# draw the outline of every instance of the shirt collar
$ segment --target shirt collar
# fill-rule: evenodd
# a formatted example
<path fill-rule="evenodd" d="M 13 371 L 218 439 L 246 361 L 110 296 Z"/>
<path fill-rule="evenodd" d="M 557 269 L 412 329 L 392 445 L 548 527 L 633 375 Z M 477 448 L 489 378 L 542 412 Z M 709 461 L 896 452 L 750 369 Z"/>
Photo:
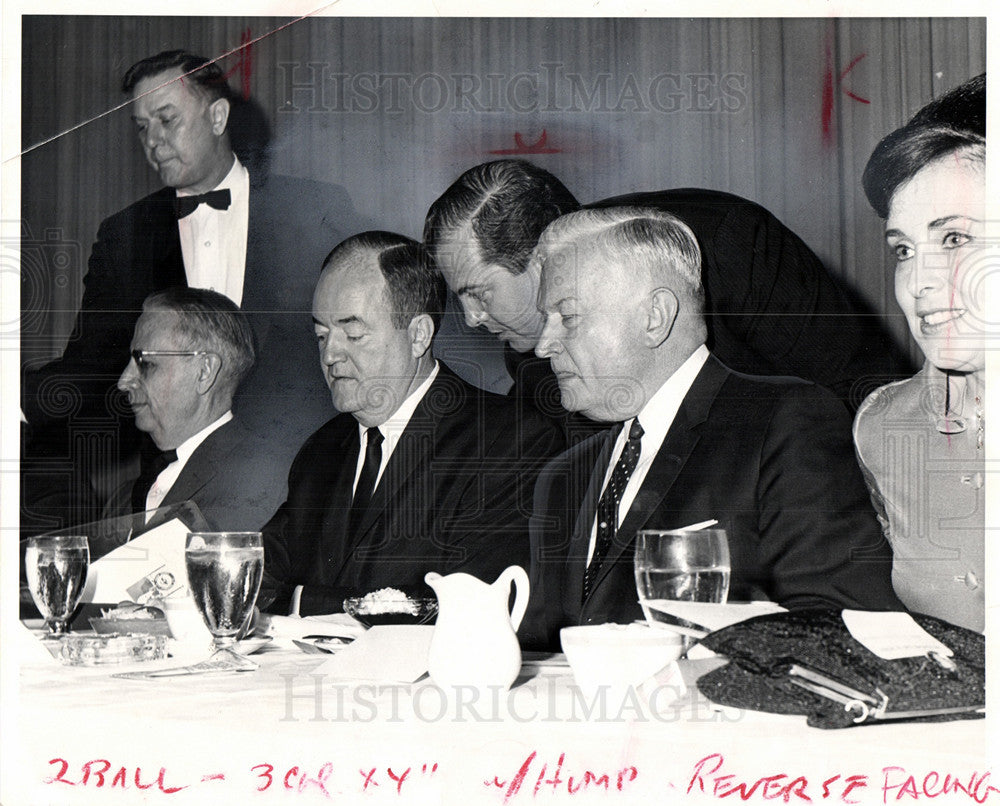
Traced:
<path fill-rule="evenodd" d="M 230 410 L 216 420 L 186 440 L 178 446 L 176 450 L 178 461 L 186 462 L 203 441 L 213 432 L 233 419 L 233 412 Z"/>
<path fill-rule="evenodd" d="M 435 360 L 431 373 L 403 402 L 391 416 L 377 427 L 385 439 L 396 438 L 405 430 L 413 413 L 439 372 L 439 363 Z M 368 428 L 358 422 L 359 434 L 363 437 Z"/>
<path fill-rule="evenodd" d="M 648 455 L 647 445 L 658 450 L 692 384 L 710 355 L 706 346 L 702 343 L 649 399 L 638 415 L 644 432 L 643 441 L 643 453 Z M 626 421 L 623 432 L 627 435 L 634 418 Z"/>
<path fill-rule="evenodd" d="M 247 170 L 240 162 L 234 153 L 232 167 L 219 184 L 211 190 L 229 189 L 232 192 L 241 190 L 243 186 L 249 182 L 249 175 Z M 176 194 L 179 197 L 194 195 L 193 193 L 178 190 Z"/>

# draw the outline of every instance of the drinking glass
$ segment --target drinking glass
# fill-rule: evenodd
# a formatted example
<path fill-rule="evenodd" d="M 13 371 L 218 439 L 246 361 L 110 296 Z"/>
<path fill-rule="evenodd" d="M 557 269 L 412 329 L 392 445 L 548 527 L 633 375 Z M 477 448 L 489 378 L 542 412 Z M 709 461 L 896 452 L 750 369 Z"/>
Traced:
<path fill-rule="evenodd" d="M 213 637 L 215 656 L 221 653 L 232 654 L 238 635 L 251 618 L 261 582 L 263 569 L 263 546 L 261 532 L 198 532 L 188 534 L 185 551 L 185 561 L 190 591 L 205 623 Z"/>
<path fill-rule="evenodd" d="M 57 638 L 69 632 L 68 622 L 78 603 L 86 582 L 89 560 L 89 548 L 87 536 L 36 536 L 28 539 L 25 555 L 25 569 L 30 593 L 49 630 L 48 638 Z"/>
<path fill-rule="evenodd" d="M 658 611 L 652 605 L 666 601 L 725 603 L 728 593 L 730 574 L 730 562 L 727 537 L 724 529 L 702 529 L 669 531 L 643 530 L 637 533 L 634 569 L 639 599 L 648 623 L 668 620 L 658 618 Z"/>

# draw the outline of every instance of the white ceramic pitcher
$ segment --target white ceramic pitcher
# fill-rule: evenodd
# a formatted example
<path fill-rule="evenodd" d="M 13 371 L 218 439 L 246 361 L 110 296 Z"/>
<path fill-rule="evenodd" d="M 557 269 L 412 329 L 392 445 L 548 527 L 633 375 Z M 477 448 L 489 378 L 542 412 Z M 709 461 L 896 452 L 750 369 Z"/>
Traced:
<path fill-rule="evenodd" d="M 425 575 L 425 581 L 434 590 L 439 602 L 439 609 L 429 654 L 429 673 L 435 684 L 442 687 L 469 686 L 480 688 L 495 686 L 507 689 L 517 677 L 521 664 L 520 648 L 515 633 L 524 615 L 529 600 L 529 583 L 527 574 L 521 566 L 510 566 L 490 585 L 467 573 L 456 573 L 444 576 L 432 571 Z M 512 612 L 507 613 L 511 582 L 515 584 L 515 597 Z"/>

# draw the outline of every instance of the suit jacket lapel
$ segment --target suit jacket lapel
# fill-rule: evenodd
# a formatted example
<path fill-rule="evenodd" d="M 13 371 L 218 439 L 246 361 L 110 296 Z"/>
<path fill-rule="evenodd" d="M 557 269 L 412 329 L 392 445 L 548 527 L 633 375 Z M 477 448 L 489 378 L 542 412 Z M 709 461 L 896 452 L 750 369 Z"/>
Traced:
<path fill-rule="evenodd" d="M 267 198 L 264 188 L 263 180 L 251 174 L 250 181 L 248 228 L 244 282 L 244 292 L 241 308 L 246 311 L 267 311 L 269 307 L 264 295 L 271 286 L 267 278 L 258 275 L 267 271 L 266 262 L 259 254 L 270 235 L 266 231 L 267 216 L 264 208 Z M 290 255 L 288 259 L 295 260 Z"/>
<path fill-rule="evenodd" d="M 316 562 L 327 565 L 327 572 L 321 576 L 329 582 L 336 581 L 351 552 L 351 537 L 348 533 L 348 524 L 353 494 L 352 489 L 360 445 L 357 422 L 352 416 L 346 428 L 338 449 L 333 451 L 344 457 L 337 470 L 328 489 L 322 491 L 321 495 L 328 501 L 322 517 Z M 321 483 L 328 484 L 325 478 Z"/>
<path fill-rule="evenodd" d="M 356 535 L 352 536 L 352 544 L 356 545 L 375 524 L 383 514 L 390 501 L 398 501 L 398 493 L 405 483 L 419 471 L 426 471 L 434 449 L 440 412 L 428 405 L 428 399 L 433 396 L 438 385 L 443 382 L 446 371 L 440 364 L 438 375 L 416 407 L 387 464 L 370 503 L 363 516 Z"/>
<path fill-rule="evenodd" d="M 149 256 L 150 265 L 160 267 L 148 272 L 149 287 L 148 294 L 171 287 L 187 285 L 186 273 L 184 265 L 176 216 L 174 212 L 173 201 L 176 196 L 176 190 L 168 187 L 160 190 L 153 198 L 150 215 L 156 218 L 148 231 L 149 237 L 140 248 L 144 248 Z"/>
<path fill-rule="evenodd" d="M 571 537 L 565 575 L 567 580 L 566 595 L 566 605 L 569 612 L 575 612 L 579 608 L 591 534 L 601 493 L 601 489 L 617 434 L 617 428 L 609 428 L 606 432 L 596 437 L 599 445 L 596 458 L 593 464 L 589 482 L 581 504 Z"/>
<path fill-rule="evenodd" d="M 625 518 L 621 521 L 615 540 L 606 557 L 593 586 L 592 594 L 625 552 L 633 550 L 635 536 L 670 493 L 681 470 L 700 438 L 700 428 L 707 418 L 712 405 L 729 371 L 711 355 L 696 378 L 681 405 Z M 678 529 L 686 524 L 678 524 Z"/>
<path fill-rule="evenodd" d="M 281 275 L 273 264 L 273 258 L 267 256 L 273 237 L 273 216 L 269 214 L 268 196 L 265 191 L 266 180 L 251 174 L 249 200 L 248 226 L 243 293 L 240 307 L 247 313 L 257 341 L 258 356 L 266 350 L 272 333 L 272 325 L 282 320 L 281 316 L 275 316 L 275 311 L 280 311 L 289 304 L 289 299 L 276 299 L 275 294 L 296 295 L 289 289 L 282 289 L 274 279 Z M 295 261 L 294 256 L 287 256 L 287 260 Z M 308 310 L 305 314 L 308 322 Z"/>
<path fill-rule="evenodd" d="M 240 433 L 243 429 L 236 421 L 230 421 L 209 435 L 198 447 L 185 464 L 179 476 L 162 501 L 161 506 L 166 506 L 193 498 L 201 490 L 225 467 L 226 460 L 244 435 Z"/>

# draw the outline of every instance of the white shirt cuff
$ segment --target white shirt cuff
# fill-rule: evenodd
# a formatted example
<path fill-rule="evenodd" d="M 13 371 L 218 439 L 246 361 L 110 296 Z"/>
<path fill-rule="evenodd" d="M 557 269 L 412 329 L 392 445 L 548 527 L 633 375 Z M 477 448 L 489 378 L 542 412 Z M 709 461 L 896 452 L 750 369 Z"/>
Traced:
<path fill-rule="evenodd" d="M 303 589 L 303 585 L 299 585 L 294 588 L 291 600 L 289 615 L 299 617 L 300 603 Z"/>

